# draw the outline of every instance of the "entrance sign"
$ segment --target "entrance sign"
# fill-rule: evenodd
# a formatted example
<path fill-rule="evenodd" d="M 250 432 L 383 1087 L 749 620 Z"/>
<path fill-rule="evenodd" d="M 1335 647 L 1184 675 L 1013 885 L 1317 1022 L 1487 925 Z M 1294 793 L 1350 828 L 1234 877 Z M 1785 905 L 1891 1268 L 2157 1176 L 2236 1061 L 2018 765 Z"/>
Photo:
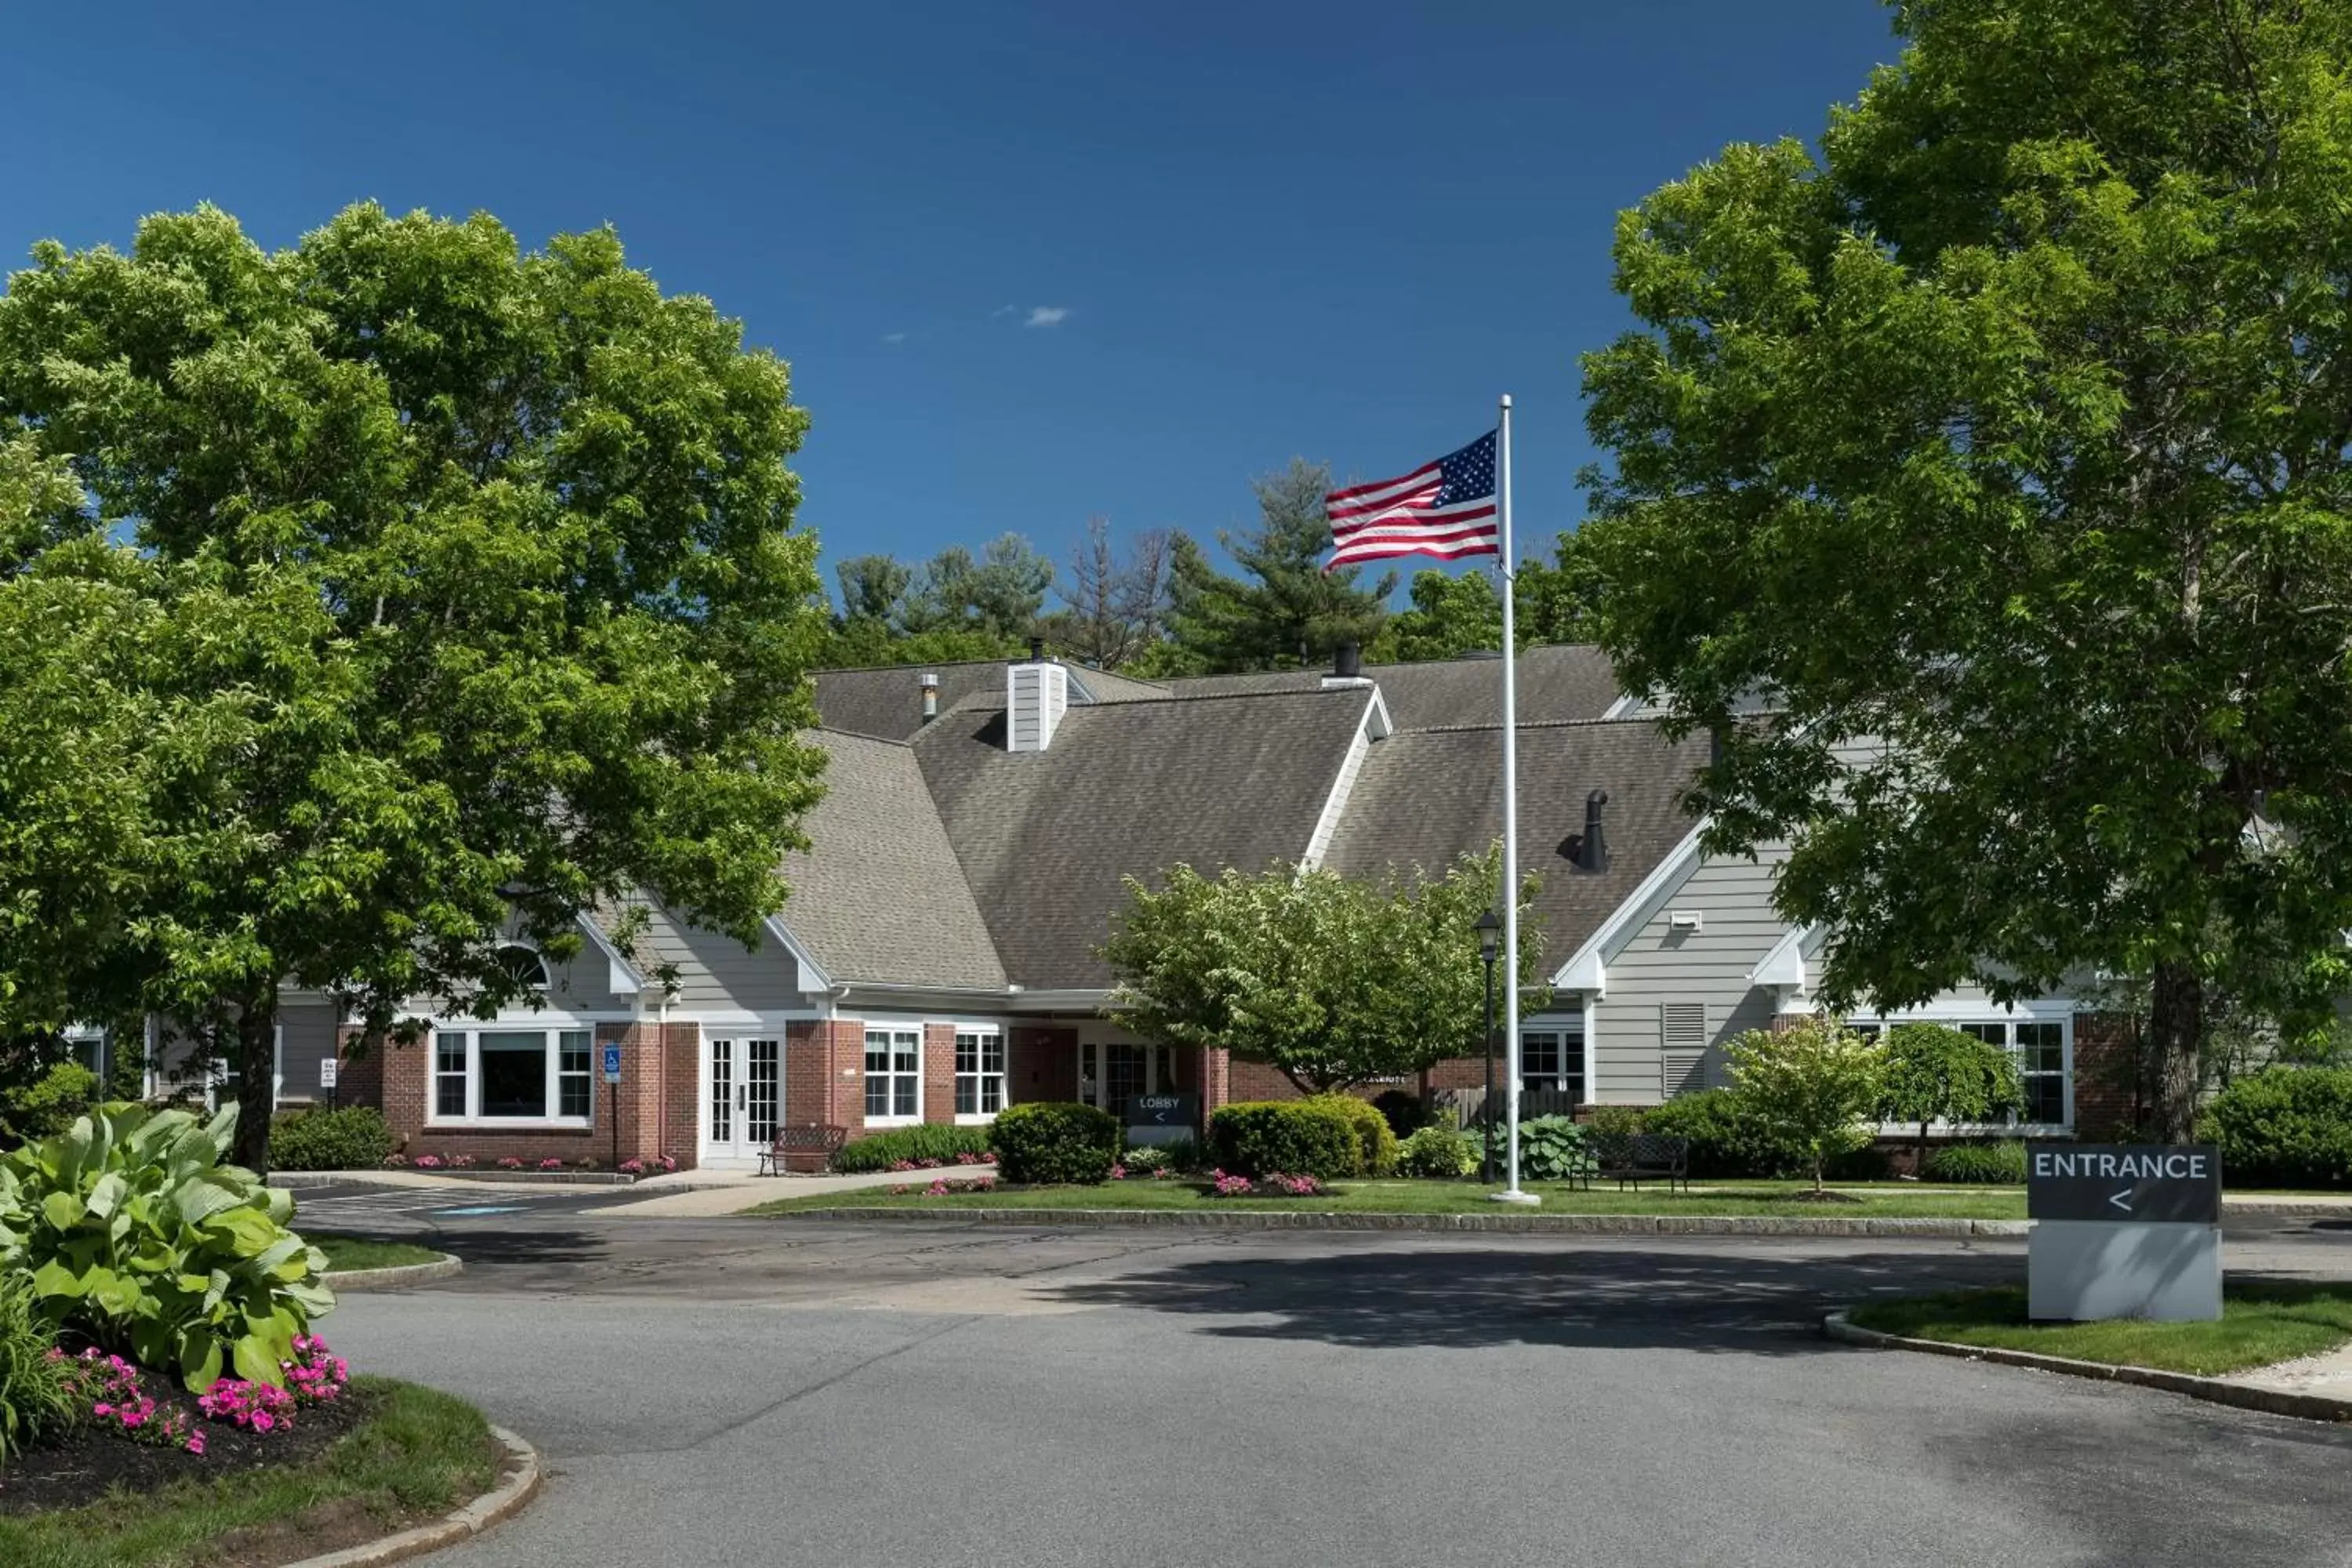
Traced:
<path fill-rule="evenodd" d="M 603 1079 L 609 1084 L 618 1084 L 621 1080 L 621 1067 L 622 1047 L 619 1041 L 606 1041 L 602 1046 Z"/>
<path fill-rule="evenodd" d="M 320 1088 L 327 1089 L 337 1088 L 339 1066 L 337 1059 L 332 1058 L 320 1058 L 319 1066 Z"/>
<path fill-rule="evenodd" d="M 2210 1145 L 2102 1145 L 2060 1142 L 2027 1143 L 2028 1214 L 2033 1224 L 2029 1244 L 2028 1314 L 2034 1320 L 2149 1319 L 2158 1321 L 2212 1321 L 2221 1317 L 2221 1174 L 2219 1151 Z"/>
<path fill-rule="evenodd" d="M 1138 1095 L 1128 1101 L 1126 1135 L 1129 1146 L 1150 1146 L 1192 1139 L 1195 1134 L 1200 1097 L 1192 1092 Z"/>
<path fill-rule="evenodd" d="M 2029 1217 L 2038 1220 L 2130 1221 L 2219 1225 L 2221 1215 L 2221 1167 L 2218 1151 L 2210 1145 L 2159 1147 L 2034 1143 L 2029 1149 L 2027 1194 Z"/>

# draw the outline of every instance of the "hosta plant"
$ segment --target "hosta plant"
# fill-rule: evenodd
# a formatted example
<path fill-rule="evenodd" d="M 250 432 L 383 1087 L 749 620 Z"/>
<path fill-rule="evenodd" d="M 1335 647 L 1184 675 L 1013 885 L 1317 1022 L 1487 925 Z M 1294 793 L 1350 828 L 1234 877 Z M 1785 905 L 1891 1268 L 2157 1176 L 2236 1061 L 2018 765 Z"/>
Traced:
<path fill-rule="evenodd" d="M 121 1103 L 102 1106 L 55 1136 L 0 1157 L 0 1270 L 27 1271 L 41 1312 L 54 1323 L 152 1368 L 172 1373 L 200 1393 L 226 1374 L 280 1386 L 297 1339 L 334 1300 L 320 1280 L 326 1259 L 286 1226 L 294 1208 L 290 1193 L 269 1188 L 248 1170 L 221 1163 L 236 1121 L 234 1106 L 205 1123 L 188 1111 Z"/>

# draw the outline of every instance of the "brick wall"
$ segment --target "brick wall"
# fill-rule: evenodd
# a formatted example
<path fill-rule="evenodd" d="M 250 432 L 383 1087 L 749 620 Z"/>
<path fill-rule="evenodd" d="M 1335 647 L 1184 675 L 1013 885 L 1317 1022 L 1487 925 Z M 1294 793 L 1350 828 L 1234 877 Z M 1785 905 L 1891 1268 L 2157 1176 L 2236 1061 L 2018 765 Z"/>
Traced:
<path fill-rule="evenodd" d="M 2134 1020 L 2119 1016 L 2084 1013 L 2074 1016 L 2074 1086 L 2076 1136 L 2090 1142 L 2122 1141 L 2130 1135 L 2143 1110 L 2139 1038 Z"/>
<path fill-rule="evenodd" d="M 1482 1056 L 1450 1058 L 1434 1064 L 1421 1076 L 1421 1089 L 1423 1095 L 1439 1090 L 1484 1088 L 1486 1081 L 1486 1059 Z M 1496 1082 L 1499 1089 L 1507 1077 L 1507 1062 L 1498 1050 L 1494 1066 Z"/>
<path fill-rule="evenodd" d="M 955 1026 L 950 1023 L 926 1023 L 923 1026 L 922 1068 L 922 1118 L 928 1122 L 952 1122 L 955 1115 Z"/>
<path fill-rule="evenodd" d="M 361 1027 L 344 1026 L 337 1028 L 338 1085 L 332 1095 L 337 1106 L 364 1105 L 384 1110 L 383 1080 L 383 1049 L 367 1047 Z"/>
<path fill-rule="evenodd" d="M 1204 1130 L 1207 1120 L 1217 1109 L 1234 1100 L 1232 1081 L 1232 1064 L 1229 1051 L 1217 1047 L 1202 1047 L 1200 1053 L 1199 1078 L 1202 1122 Z"/>
<path fill-rule="evenodd" d="M 857 1021 L 824 1020 L 789 1023 L 787 1029 L 785 1093 L 788 1120 L 796 1125 L 841 1125 L 855 1133 L 863 1128 L 863 1024 Z"/>
<path fill-rule="evenodd" d="M 654 1096 L 654 1139 L 645 1152 L 668 1154 L 682 1169 L 694 1167 L 698 1161 L 700 1032 L 698 1025 L 676 1023 L 653 1026 L 662 1033 L 663 1081 Z M 791 1103 L 787 1097 L 784 1114 L 791 1116 Z"/>
<path fill-rule="evenodd" d="M 1073 1101 L 1077 1096 L 1076 1032 L 1075 1027 L 1035 1025 L 1013 1025 L 1009 1029 L 1007 1064 L 1007 1102 Z"/>
<path fill-rule="evenodd" d="M 1264 1063 L 1228 1058 L 1227 1097 L 1222 1103 L 1264 1100 L 1295 1100 L 1302 1097 L 1295 1085 L 1277 1070 Z"/>

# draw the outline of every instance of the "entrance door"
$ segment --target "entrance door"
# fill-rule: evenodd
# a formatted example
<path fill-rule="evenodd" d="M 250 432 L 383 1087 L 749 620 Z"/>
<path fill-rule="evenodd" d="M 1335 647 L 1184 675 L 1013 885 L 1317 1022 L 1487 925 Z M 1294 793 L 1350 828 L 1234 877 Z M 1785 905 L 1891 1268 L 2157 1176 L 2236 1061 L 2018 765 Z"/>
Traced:
<path fill-rule="evenodd" d="M 1176 1086 L 1173 1047 L 1118 1043 L 1082 1042 L 1079 1047 L 1080 1100 L 1111 1112 L 1125 1125 L 1131 1102 L 1139 1096 L 1173 1090 Z"/>
<path fill-rule="evenodd" d="M 782 1115 L 782 1042 L 778 1037 L 711 1036 L 706 1043 L 706 1147 L 709 1159 L 751 1161 L 772 1145 Z"/>

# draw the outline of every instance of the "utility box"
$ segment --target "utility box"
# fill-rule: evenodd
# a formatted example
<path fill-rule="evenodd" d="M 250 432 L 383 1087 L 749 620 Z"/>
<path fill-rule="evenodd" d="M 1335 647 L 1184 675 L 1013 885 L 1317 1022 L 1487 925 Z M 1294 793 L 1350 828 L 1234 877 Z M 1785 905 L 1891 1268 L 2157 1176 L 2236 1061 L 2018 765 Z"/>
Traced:
<path fill-rule="evenodd" d="M 2221 1316 L 2221 1165 L 2217 1149 L 2207 1145 L 2100 1145 L 2036 1142 L 2028 1144 L 2029 1316 L 2036 1321 L 2085 1321 L 2123 1318 L 2179 1321 L 2216 1320 Z"/>

